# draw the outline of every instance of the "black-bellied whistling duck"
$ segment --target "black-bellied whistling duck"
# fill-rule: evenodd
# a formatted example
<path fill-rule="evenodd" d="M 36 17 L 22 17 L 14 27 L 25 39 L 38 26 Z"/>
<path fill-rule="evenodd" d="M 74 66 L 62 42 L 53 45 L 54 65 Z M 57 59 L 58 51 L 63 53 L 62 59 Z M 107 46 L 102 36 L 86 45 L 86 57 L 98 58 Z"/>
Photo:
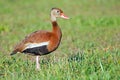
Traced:
<path fill-rule="evenodd" d="M 51 11 L 51 18 L 52 26 L 52 30 L 51 32 L 47 31 L 40 30 L 35 32 L 34 32 L 26 37 L 25 38 L 25 39 L 21 41 L 18 45 L 16 45 L 12 53 L 10 54 L 12 55 L 17 53 L 18 52 L 24 53 L 26 54 L 28 53 L 36 56 L 36 68 L 39 69 L 40 69 L 39 58 L 39 56 L 48 54 L 49 53 L 50 53 L 58 48 L 59 44 L 61 40 L 62 35 L 60 27 L 59 27 L 57 22 L 56 19 L 58 17 L 60 17 L 66 19 L 70 19 L 66 16 L 65 16 L 62 10 L 58 8 L 52 8 Z"/>

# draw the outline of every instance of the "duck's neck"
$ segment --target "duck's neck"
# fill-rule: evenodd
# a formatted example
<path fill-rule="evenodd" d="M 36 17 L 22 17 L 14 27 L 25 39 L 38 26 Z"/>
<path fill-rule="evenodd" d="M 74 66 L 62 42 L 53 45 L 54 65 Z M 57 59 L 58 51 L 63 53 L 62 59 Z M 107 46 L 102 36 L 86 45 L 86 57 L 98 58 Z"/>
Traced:
<path fill-rule="evenodd" d="M 61 31 L 60 27 L 59 27 L 57 22 L 55 20 L 53 23 L 52 21 L 52 25 L 53 27 L 52 32 L 59 36 L 61 36 Z"/>
<path fill-rule="evenodd" d="M 58 24 L 56 20 L 56 17 L 55 17 L 51 15 L 52 26 L 53 26 L 52 32 L 56 34 L 59 38 L 61 38 L 61 34 L 62 35 L 60 27 L 59 28 Z"/>
<path fill-rule="evenodd" d="M 51 15 L 51 20 L 52 22 L 56 21 L 56 17 L 52 14 Z"/>

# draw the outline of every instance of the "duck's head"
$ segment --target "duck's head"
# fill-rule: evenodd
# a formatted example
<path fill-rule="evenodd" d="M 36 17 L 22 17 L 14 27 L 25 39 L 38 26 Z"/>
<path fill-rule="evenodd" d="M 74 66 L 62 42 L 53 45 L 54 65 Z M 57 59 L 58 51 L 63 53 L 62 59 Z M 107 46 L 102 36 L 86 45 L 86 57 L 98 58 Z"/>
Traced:
<path fill-rule="evenodd" d="M 68 19 L 70 18 L 66 16 L 61 9 L 57 8 L 52 8 L 51 11 L 51 18 L 55 19 L 54 18 L 56 19 L 58 17 L 65 18 L 63 19 Z"/>

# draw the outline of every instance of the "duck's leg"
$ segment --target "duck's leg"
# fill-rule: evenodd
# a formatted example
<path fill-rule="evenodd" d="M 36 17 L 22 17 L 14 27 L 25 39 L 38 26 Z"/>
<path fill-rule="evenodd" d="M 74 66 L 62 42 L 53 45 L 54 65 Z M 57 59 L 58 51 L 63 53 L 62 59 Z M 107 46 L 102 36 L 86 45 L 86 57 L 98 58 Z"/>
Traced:
<path fill-rule="evenodd" d="M 36 56 L 36 70 L 40 70 L 40 65 L 39 60 L 39 56 Z"/>

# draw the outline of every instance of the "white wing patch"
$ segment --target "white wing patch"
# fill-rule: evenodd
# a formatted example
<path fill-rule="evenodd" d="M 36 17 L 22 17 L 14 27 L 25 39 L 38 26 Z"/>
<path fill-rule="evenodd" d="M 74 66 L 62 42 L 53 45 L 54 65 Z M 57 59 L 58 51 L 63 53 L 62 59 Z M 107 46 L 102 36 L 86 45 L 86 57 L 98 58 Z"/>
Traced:
<path fill-rule="evenodd" d="M 42 46 L 47 45 L 49 44 L 49 40 L 48 42 L 36 43 L 28 43 L 24 46 L 26 46 L 24 50 L 30 48 L 38 47 Z"/>

